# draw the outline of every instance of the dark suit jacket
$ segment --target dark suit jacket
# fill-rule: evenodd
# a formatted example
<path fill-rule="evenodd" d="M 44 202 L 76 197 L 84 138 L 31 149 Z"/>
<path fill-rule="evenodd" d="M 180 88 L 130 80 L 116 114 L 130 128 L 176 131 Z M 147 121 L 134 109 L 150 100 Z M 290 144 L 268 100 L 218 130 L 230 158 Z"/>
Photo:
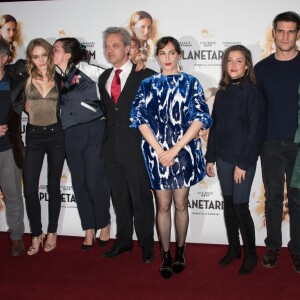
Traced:
<path fill-rule="evenodd" d="M 8 118 L 8 123 L 7 121 L 8 129 L 8 136 L 11 144 L 15 162 L 19 169 L 23 169 L 25 154 L 24 144 L 22 140 L 21 129 L 21 116 L 11 109 Z"/>
<path fill-rule="evenodd" d="M 14 64 L 8 65 L 7 64 L 6 69 L 10 77 L 11 98 L 12 106 L 13 110 L 18 114 L 21 115 L 24 108 L 25 100 L 26 99 L 25 92 L 25 88 L 26 82 L 29 76 L 26 71 L 26 60 L 20 59 Z"/>
<path fill-rule="evenodd" d="M 8 136 L 11 144 L 15 162 L 19 169 L 23 169 L 25 153 L 24 144 L 22 140 L 21 129 L 21 115 L 25 99 L 24 88 L 28 76 L 25 69 L 26 61 L 19 59 L 15 64 L 9 65 L 5 67 L 8 74 L 10 78 L 10 93 L 12 104 L 7 123 L 8 127 Z"/>
<path fill-rule="evenodd" d="M 136 65 L 133 65 L 131 72 L 119 97 L 117 105 L 113 102 L 105 87 L 107 81 L 113 69 L 108 69 L 103 72 L 99 78 L 99 87 L 103 109 L 107 118 L 107 126 L 104 137 L 104 143 L 102 147 L 102 157 L 109 162 L 117 162 L 127 164 L 144 164 L 141 148 L 141 141 L 142 137 L 139 131 L 133 128 L 130 128 L 130 114 L 132 103 L 135 98 L 138 89 L 142 80 L 155 74 L 153 70 L 149 69 L 145 69 L 138 72 L 135 71 Z"/>

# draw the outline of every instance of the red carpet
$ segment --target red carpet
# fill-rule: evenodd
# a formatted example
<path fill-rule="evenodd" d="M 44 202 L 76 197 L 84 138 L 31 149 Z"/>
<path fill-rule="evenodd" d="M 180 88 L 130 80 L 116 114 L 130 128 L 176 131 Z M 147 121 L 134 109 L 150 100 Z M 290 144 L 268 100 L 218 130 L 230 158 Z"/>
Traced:
<path fill-rule="evenodd" d="M 101 251 L 96 243 L 91 251 L 83 252 L 80 247 L 83 238 L 73 237 L 59 237 L 57 248 L 52 252 L 46 253 L 41 249 L 37 255 L 30 257 L 26 255 L 19 257 L 12 257 L 8 256 L 9 248 L 9 241 L 8 234 L 0 232 L 0 300 L 7 300 L 27 299 L 34 300 L 52 299 L 57 300 L 63 299 L 70 300 L 148 299 L 154 300 L 167 299 L 255 299 L 300 299 L 300 275 L 293 270 L 290 256 L 286 248 L 282 249 L 277 267 L 273 269 L 267 269 L 261 266 L 260 261 L 265 249 L 258 247 L 259 263 L 254 272 L 250 275 L 242 276 L 237 273 L 242 260 L 237 260 L 231 265 L 227 267 L 220 267 L 217 262 L 226 250 L 226 246 L 195 244 L 187 244 L 186 252 L 187 268 L 183 273 L 166 280 L 160 277 L 158 270 L 161 262 L 158 243 L 155 243 L 156 260 L 148 265 L 142 262 L 140 249 L 135 241 L 133 252 L 121 255 L 113 259 L 105 259 L 101 257 Z M 25 238 L 26 246 L 30 246 L 30 236 L 26 233 Z M 112 240 L 105 249 L 113 245 Z M 171 249 L 174 253 L 174 244 Z"/>

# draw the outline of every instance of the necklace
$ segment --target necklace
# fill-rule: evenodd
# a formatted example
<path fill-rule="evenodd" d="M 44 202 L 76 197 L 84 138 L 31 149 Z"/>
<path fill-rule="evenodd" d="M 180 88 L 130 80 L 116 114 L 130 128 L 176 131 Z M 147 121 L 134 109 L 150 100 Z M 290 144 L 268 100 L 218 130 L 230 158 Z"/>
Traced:
<path fill-rule="evenodd" d="M 244 74 L 244 75 L 240 77 L 235 79 L 231 79 L 231 83 L 233 84 L 237 84 L 244 80 L 246 78 L 246 74 Z"/>

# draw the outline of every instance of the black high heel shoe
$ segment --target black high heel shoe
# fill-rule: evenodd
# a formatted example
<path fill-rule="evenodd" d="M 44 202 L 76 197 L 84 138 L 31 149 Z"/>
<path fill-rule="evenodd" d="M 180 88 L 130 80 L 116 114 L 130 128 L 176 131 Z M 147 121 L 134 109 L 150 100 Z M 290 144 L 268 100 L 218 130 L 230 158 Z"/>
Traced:
<path fill-rule="evenodd" d="M 92 238 L 92 243 L 93 244 L 89 245 L 82 243 L 81 247 L 82 251 L 86 251 L 91 250 L 96 239 L 96 235 L 94 230 L 93 240 Z"/>
<path fill-rule="evenodd" d="M 101 249 L 105 247 L 109 241 L 110 239 L 110 222 L 106 227 L 102 228 L 101 231 L 99 238 L 99 246 Z M 108 228 L 109 230 L 108 235 L 108 239 L 106 240 L 102 240 L 101 237 L 102 229 L 106 229 Z"/>
<path fill-rule="evenodd" d="M 106 240 L 101 240 L 99 237 L 99 247 L 102 249 L 103 248 L 108 244 L 109 240 L 110 239 Z"/>
<path fill-rule="evenodd" d="M 170 251 L 165 252 L 165 251 L 162 250 L 162 263 L 160 269 L 160 273 L 163 278 L 168 279 L 173 275 L 172 265 L 173 261 L 171 256 Z"/>

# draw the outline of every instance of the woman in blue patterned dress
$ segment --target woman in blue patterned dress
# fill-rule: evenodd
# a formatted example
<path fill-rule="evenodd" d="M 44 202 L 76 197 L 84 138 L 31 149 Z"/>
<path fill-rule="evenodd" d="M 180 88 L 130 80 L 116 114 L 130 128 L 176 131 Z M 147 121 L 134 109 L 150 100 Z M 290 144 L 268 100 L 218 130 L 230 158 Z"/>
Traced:
<path fill-rule="evenodd" d="M 173 273 L 179 273 L 185 269 L 184 248 L 189 219 L 187 204 L 188 200 L 189 188 L 200 181 L 205 175 L 205 165 L 198 136 L 199 131 L 210 127 L 212 122 L 208 108 L 204 101 L 204 93 L 198 80 L 194 77 L 178 70 L 178 64 L 181 57 L 181 50 L 178 41 L 172 37 L 163 37 L 157 43 L 156 55 L 163 72 L 143 80 L 133 103 L 131 114 L 132 127 L 139 128 L 143 136 L 142 149 L 149 177 L 157 199 L 157 226 L 162 249 L 162 263 L 160 269 L 161 275 L 167 279 L 171 277 Z M 175 204 L 176 250 L 174 264 L 169 250 L 171 226 L 171 209 L 172 198 Z"/>

